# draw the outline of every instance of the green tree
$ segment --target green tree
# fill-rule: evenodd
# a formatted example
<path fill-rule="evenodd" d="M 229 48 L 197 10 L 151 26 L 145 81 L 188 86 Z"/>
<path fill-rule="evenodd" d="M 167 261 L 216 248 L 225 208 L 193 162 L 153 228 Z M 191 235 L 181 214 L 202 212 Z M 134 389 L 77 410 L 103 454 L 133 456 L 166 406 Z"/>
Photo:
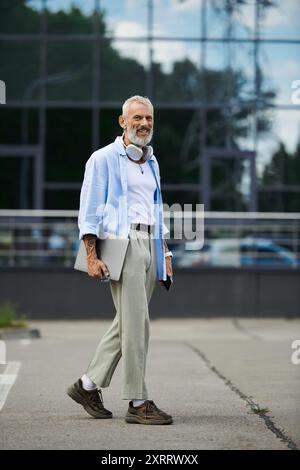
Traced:
<path fill-rule="evenodd" d="M 284 190 L 283 185 L 289 186 L 290 185 L 300 187 L 300 141 L 299 141 L 295 150 L 294 154 L 290 154 L 286 149 L 284 144 L 280 141 L 278 148 L 274 153 L 269 164 L 265 168 L 261 180 L 261 185 L 274 186 L 275 190 L 265 191 L 263 192 L 260 198 L 260 207 L 262 211 L 298 212 L 300 208 L 300 194 L 298 191 L 290 190 Z"/>

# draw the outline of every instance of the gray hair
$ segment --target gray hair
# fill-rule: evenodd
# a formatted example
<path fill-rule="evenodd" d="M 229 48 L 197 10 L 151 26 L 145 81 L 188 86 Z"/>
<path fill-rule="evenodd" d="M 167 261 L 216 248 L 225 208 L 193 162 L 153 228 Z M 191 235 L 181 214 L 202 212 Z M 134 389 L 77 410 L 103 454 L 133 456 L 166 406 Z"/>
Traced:
<path fill-rule="evenodd" d="M 137 102 L 150 106 L 153 110 L 153 105 L 148 97 L 144 97 L 139 95 L 135 95 L 127 99 L 123 104 L 122 109 L 122 113 L 123 115 L 127 115 L 128 109 L 131 103 L 133 102 Z"/>

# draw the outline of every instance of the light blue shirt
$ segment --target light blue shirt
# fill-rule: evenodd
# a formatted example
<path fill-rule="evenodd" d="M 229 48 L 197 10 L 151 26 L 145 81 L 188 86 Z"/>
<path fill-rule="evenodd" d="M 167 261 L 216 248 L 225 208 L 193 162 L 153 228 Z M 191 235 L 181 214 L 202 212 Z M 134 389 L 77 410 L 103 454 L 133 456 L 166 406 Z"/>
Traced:
<path fill-rule="evenodd" d="M 84 177 L 80 195 L 80 204 L 78 220 L 79 234 L 79 240 L 86 234 L 93 234 L 99 237 L 104 237 L 109 234 L 127 238 L 130 230 L 130 222 L 128 214 L 127 169 L 128 158 L 121 137 L 117 137 L 113 143 L 94 152 L 86 163 Z M 146 164 L 149 164 L 156 180 L 156 189 L 154 193 L 154 203 L 155 229 L 154 234 L 156 251 L 157 279 L 166 280 L 166 266 L 164 254 L 164 235 L 168 231 L 163 221 L 163 205 L 160 184 L 159 164 L 153 154 Z"/>

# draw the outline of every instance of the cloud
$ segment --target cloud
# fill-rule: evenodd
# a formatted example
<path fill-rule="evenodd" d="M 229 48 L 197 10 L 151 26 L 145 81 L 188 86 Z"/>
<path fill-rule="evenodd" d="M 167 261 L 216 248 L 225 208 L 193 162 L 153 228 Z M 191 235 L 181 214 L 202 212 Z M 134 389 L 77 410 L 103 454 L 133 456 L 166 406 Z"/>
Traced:
<path fill-rule="evenodd" d="M 113 47 L 118 50 L 118 51 L 122 57 L 133 58 L 144 66 L 148 68 L 149 64 L 149 58 L 148 47 L 147 42 L 143 41 L 125 41 L 113 40 Z M 119 21 L 115 24 L 114 31 L 116 37 L 145 37 L 146 35 L 145 29 L 143 27 L 139 22 L 131 21 Z"/>
<path fill-rule="evenodd" d="M 159 41 L 160 42 L 155 41 L 153 44 L 153 59 L 154 61 L 162 64 L 162 69 L 166 72 L 170 72 L 175 61 L 179 61 L 188 58 L 195 63 L 199 63 L 199 50 L 197 46 L 179 40 L 175 42 Z M 149 65 L 149 59 L 148 46 L 145 41 L 129 42 L 131 41 L 114 41 L 114 46 L 120 53 L 124 57 L 128 57 L 133 58 L 142 64 L 147 68 Z M 144 27 L 139 22 L 129 21 L 121 21 L 116 23 L 115 28 L 115 35 L 122 37 L 145 37 L 146 33 Z"/>
<path fill-rule="evenodd" d="M 188 44 L 180 41 L 171 43 L 167 42 L 163 42 L 159 43 L 154 46 L 154 61 L 162 64 L 162 68 L 164 72 L 170 72 L 175 61 L 181 61 L 186 58 L 190 59 L 193 63 L 198 64 L 199 62 L 199 52 L 197 48 L 193 48 Z"/>
<path fill-rule="evenodd" d="M 144 26 L 139 23 L 139 22 L 127 20 L 125 21 L 120 21 L 116 22 L 115 26 L 114 31 L 116 37 L 145 37 L 147 36 L 147 32 L 144 27 Z"/>

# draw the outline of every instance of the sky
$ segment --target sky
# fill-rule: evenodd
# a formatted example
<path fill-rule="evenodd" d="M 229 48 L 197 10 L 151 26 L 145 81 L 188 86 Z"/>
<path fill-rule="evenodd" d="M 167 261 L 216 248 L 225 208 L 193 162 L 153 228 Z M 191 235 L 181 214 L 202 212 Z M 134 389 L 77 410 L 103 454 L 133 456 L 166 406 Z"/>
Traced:
<path fill-rule="evenodd" d="M 171 71 L 174 61 L 188 58 L 199 66 L 201 58 L 199 42 L 188 42 L 181 39 L 185 37 L 196 38 L 201 36 L 201 10 L 202 0 L 154 0 L 153 36 L 179 38 L 177 42 L 157 41 L 153 42 L 154 60 L 161 63 L 165 72 Z M 276 105 L 291 105 L 292 83 L 296 80 L 300 80 L 300 44 L 268 44 L 261 45 L 259 52 L 259 63 L 270 87 L 277 90 Z M 104 9 L 109 32 L 116 37 L 145 37 L 147 33 L 147 0 L 98 0 L 100 7 Z M 268 9 L 261 22 L 261 38 L 300 39 L 300 0 L 277 0 L 277 7 Z M 263 167 L 277 145 L 279 139 L 283 140 L 289 151 L 293 152 L 300 137 L 300 116 L 299 109 L 289 110 L 276 110 L 272 114 L 273 131 L 262 140 L 260 152 L 264 155 L 260 160 Z M 254 0 L 245 0 L 245 4 L 239 12 L 235 12 L 233 19 L 232 36 L 242 38 L 252 38 L 254 34 Z M 230 49 L 231 64 L 235 69 L 241 68 L 249 79 L 250 87 L 254 80 L 252 62 L 253 64 L 252 45 L 240 43 Z M 148 66 L 148 53 L 145 41 L 137 43 L 115 40 L 114 45 L 123 57 L 133 57 L 144 65 Z M 215 37 L 222 38 L 225 33 L 224 12 L 221 7 L 218 15 L 210 6 L 207 10 L 207 34 L 210 38 Z M 207 67 L 220 71 L 226 64 L 226 48 L 224 44 L 209 43 L 207 47 Z M 95 0 L 47 0 L 48 8 L 54 11 L 62 9 L 68 11 L 72 3 L 88 15 L 93 11 Z M 36 7 L 40 4 L 39 0 L 28 0 L 29 5 Z M 222 6 L 224 1 L 215 0 L 215 4 Z"/>

